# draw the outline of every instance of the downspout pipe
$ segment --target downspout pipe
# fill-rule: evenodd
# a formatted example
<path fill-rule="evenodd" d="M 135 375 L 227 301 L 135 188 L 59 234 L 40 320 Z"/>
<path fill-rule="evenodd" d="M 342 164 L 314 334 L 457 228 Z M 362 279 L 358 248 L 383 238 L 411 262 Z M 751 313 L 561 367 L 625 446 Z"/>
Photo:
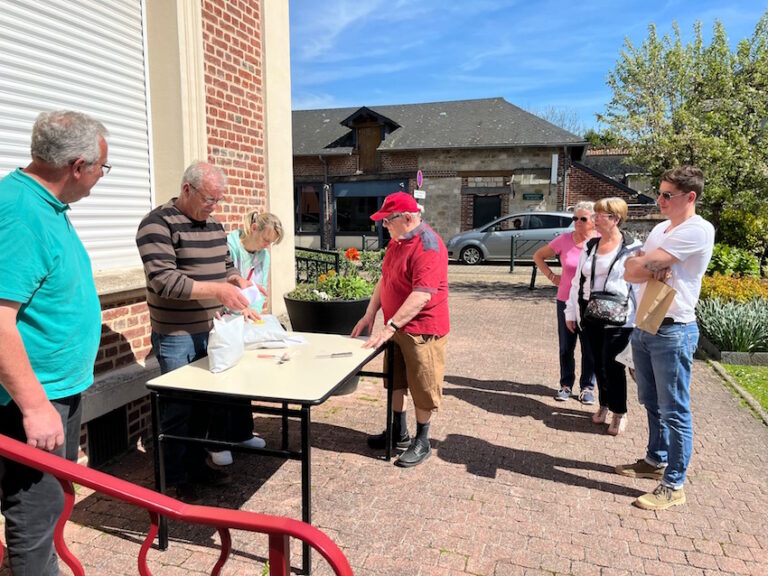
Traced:
<path fill-rule="evenodd" d="M 563 171 L 563 190 L 562 211 L 567 211 L 567 192 L 568 176 L 567 178 L 569 162 L 568 148 L 567 144 L 564 148 Z"/>
<path fill-rule="evenodd" d="M 322 220 L 320 223 L 320 245 L 321 249 L 327 248 L 326 241 L 326 212 L 325 208 L 326 202 L 326 195 L 329 188 L 328 179 L 328 166 L 326 160 L 322 155 L 317 155 L 323 166 L 323 190 L 320 196 L 320 213 Z"/>

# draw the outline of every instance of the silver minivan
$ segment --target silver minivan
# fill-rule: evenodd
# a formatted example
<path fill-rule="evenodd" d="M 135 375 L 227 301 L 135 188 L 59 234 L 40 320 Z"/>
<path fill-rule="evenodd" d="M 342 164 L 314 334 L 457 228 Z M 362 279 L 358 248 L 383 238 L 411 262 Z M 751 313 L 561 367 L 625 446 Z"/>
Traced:
<path fill-rule="evenodd" d="M 512 239 L 515 238 L 515 260 L 531 260 L 534 252 L 560 234 L 573 229 L 573 214 L 566 212 L 550 212 L 531 211 L 503 216 L 478 228 L 463 232 L 451 238 L 447 244 L 449 259 L 461 261 L 472 266 L 482 261 L 509 261 L 512 249 Z"/>

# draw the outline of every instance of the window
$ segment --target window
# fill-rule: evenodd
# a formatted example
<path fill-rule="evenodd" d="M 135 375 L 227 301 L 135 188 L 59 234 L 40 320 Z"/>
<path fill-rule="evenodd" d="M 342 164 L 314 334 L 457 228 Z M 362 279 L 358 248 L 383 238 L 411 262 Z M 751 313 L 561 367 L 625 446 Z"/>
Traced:
<path fill-rule="evenodd" d="M 530 215 L 529 220 L 528 229 L 539 229 L 558 228 L 563 227 L 561 223 L 560 217 L 555 215 L 538 214 L 536 215 Z M 564 226 L 567 227 L 570 223 L 570 222 Z"/>
<path fill-rule="evenodd" d="M 338 197 L 336 200 L 336 231 L 340 233 L 375 233 L 375 222 L 370 219 L 370 215 L 378 210 L 379 197 Z"/>
<path fill-rule="evenodd" d="M 316 234 L 320 232 L 321 221 L 320 202 L 320 197 L 324 186 L 320 183 L 301 183 L 296 185 L 296 200 L 295 229 L 296 233 L 301 233 Z"/>

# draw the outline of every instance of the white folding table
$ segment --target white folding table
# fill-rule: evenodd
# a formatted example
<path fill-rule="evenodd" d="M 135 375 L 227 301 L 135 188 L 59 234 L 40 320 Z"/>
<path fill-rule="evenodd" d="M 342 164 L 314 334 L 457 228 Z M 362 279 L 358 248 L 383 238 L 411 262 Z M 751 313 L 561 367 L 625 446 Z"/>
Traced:
<path fill-rule="evenodd" d="M 391 376 L 386 366 L 384 372 L 363 372 L 362 367 L 387 348 L 372 349 L 362 348 L 363 340 L 333 334 L 293 333 L 306 339 L 307 343 L 294 345 L 287 348 L 248 350 L 235 366 L 215 375 L 208 370 L 208 357 L 148 381 L 146 386 L 151 392 L 153 426 L 155 477 L 157 491 L 164 493 L 166 489 L 163 450 L 164 442 L 196 442 L 220 450 L 236 446 L 230 443 L 173 435 L 161 430 L 160 406 L 162 401 L 227 404 L 228 400 L 245 398 L 262 403 L 272 403 L 280 406 L 253 406 L 252 410 L 259 413 L 278 414 L 282 416 L 282 444 L 280 448 L 265 448 L 261 449 L 237 447 L 238 451 L 280 456 L 301 461 L 302 487 L 302 520 L 311 524 L 311 429 L 310 408 L 324 402 L 350 379 L 359 375 L 385 378 L 387 385 L 387 415 L 391 414 L 392 393 Z M 288 417 L 301 419 L 301 449 L 297 452 L 288 448 Z M 160 549 L 166 549 L 168 542 L 166 519 L 161 518 L 159 541 Z M 308 575 L 311 571 L 310 546 L 303 544 L 303 571 Z M 387 416 L 386 460 L 391 459 L 391 417 Z M 288 353 L 288 360 L 279 362 L 284 352 Z M 289 405 L 300 405 L 300 410 L 291 409 Z"/>

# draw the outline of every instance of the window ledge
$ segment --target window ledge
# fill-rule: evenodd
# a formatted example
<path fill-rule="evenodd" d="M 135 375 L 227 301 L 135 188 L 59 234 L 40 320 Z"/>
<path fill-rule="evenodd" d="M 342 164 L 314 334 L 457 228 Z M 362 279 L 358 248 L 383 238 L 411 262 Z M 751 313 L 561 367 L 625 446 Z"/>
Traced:
<path fill-rule="evenodd" d="M 125 299 L 144 296 L 146 288 L 145 279 L 143 268 L 139 267 L 116 269 L 98 272 L 94 273 L 94 279 L 98 296 L 102 305 L 106 305 Z"/>

